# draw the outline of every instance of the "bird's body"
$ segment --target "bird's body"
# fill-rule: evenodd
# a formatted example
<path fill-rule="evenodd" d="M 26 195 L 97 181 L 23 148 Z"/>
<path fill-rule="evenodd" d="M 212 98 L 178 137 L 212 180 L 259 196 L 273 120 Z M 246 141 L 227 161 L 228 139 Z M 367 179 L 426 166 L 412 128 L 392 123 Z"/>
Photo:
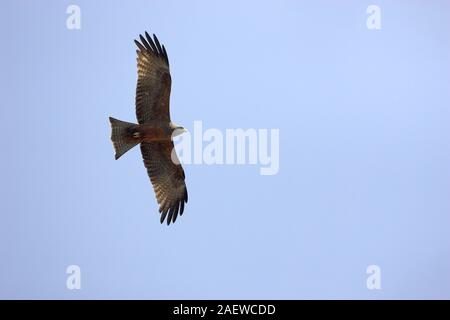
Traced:
<path fill-rule="evenodd" d="M 171 126 L 164 123 L 164 124 L 157 122 L 148 123 L 137 125 L 134 131 L 134 137 L 146 142 L 161 141 L 171 141 L 173 130 Z"/>
<path fill-rule="evenodd" d="M 138 124 L 122 121 L 110 117 L 112 132 L 111 137 L 116 153 L 114 158 L 118 159 L 131 148 L 140 143 L 140 145 L 145 167 L 152 183 L 160 207 L 161 223 L 167 218 L 167 225 L 176 220 L 178 215 L 183 213 L 185 204 L 188 199 L 184 172 L 175 153 L 172 137 L 186 131 L 181 127 L 171 122 L 170 118 L 169 107 L 171 84 L 168 56 L 164 46 L 161 46 L 155 34 L 152 39 L 146 31 L 145 37 L 140 35 L 141 43 L 135 40 L 138 47 L 137 53 L 138 79 L 136 94 L 136 113 Z"/>
<path fill-rule="evenodd" d="M 136 128 L 135 137 L 140 139 L 141 137 L 142 141 L 148 142 L 161 141 L 170 141 L 171 139 L 171 132 L 166 128 L 158 126 L 149 125 L 145 124 L 146 125 L 140 125 Z"/>

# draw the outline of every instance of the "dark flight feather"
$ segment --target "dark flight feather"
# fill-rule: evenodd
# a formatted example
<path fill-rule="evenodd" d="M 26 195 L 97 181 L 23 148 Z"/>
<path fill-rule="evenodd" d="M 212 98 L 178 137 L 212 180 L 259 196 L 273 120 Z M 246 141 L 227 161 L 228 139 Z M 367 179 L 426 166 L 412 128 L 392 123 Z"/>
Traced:
<path fill-rule="evenodd" d="M 140 34 L 139 39 L 142 41 L 134 40 L 139 50 L 137 54 L 138 79 L 136 91 L 136 114 L 139 124 L 146 123 L 155 120 L 170 121 L 169 103 L 171 88 L 171 79 L 169 66 L 166 58 L 158 53 L 157 48 L 146 32 L 147 40 Z"/>
<path fill-rule="evenodd" d="M 183 168 L 180 164 L 175 164 L 172 160 L 172 151 L 174 146 L 172 141 L 163 141 L 159 142 L 141 142 L 141 150 L 146 168 L 154 189 L 157 201 L 160 206 L 161 218 L 161 224 L 167 216 L 167 224 L 174 222 L 179 214 L 182 215 L 184 208 L 184 203 L 187 203 L 187 190 L 185 182 L 185 176 Z"/>
<path fill-rule="evenodd" d="M 157 49 L 150 35 L 146 32 L 145 31 L 145 35 L 147 39 L 147 40 L 151 47 L 153 52 L 156 54 L 157 54 Z"/>
<path fill-rule="evenodd" d="M 158 50 L 158 54 L 161 55 L 162 53 L 162 49 L 158 39 L 156 35 L 154 34 L 153 33 L 153 38 L 155 42 L 156 46 Z"/>

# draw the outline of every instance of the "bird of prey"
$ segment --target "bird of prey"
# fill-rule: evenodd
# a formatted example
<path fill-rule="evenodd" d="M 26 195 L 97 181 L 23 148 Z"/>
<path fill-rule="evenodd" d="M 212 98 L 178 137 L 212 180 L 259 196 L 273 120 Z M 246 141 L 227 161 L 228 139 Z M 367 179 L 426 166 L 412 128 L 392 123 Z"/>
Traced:
<path fill-rule="evenodd" d="M 145 31 L 145 36 L 139 35 L 140 41 L 134 41 L 138 48 L 137 53 L 137 63 L 138 75 L 135 104 L 138 124 L 126 122 L 110 117 L 110 121 L 112 129 L 111 138 L 115 151 L 115 160 L 119 159 L 122 155 L 139 143 L 145 166 L 154 190 L 159 207 L 160 218 L 162 224 L 167 216 L 168 225 L 182 215 L 184 210 L 184 205 L 188 200 L 184 171 L 175 152 L 172 137 L 187 131 L 184 128 L 172 122 L 170 118 L 169 105 L 171 86 L 171 79 L 168 56 L 165 47 L 161 45 L 157 37 L 153 33 L 153 38 Z"/>

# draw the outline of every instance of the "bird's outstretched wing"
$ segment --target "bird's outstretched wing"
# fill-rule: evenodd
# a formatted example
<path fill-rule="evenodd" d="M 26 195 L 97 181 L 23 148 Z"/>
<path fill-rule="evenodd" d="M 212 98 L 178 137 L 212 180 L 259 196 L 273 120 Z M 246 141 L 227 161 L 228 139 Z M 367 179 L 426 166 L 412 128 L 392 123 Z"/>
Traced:
<path fill-rule="evenodd" d="M 174 145 L 172 141 L 164 141 L 160 142 L 141 142 L 141 150 L 145 166 L 153 186 L 161 215 L 160 221 L 163 223 L 167 215 L 167 225 L 176 221 L 178 214 L 182 215 L 184 210 L 184 205 L 188 200 L 187 188 L 186 187 L 184 170 L 179 162 L 175 151 L 173 151 L 173 156 L 176 163 L 172 160 L 172 150 L 174 150 Z"/>
<path fill-rule="evenodd" d="M 170 121 L 169 104 L 171 85 L 171 80 L 168 57 L 164 45 L 160 45 L 158 38 L 153 34 L 153 40 L 146 31 L 144 36 L 140 34 L 140 41 L 134 40 L 139 50 L 137 50 L 137 59 L 138 77 L 136 93 L 136 115 L 139 124 L 145 123 L 151 120 L 161 120 Z"/>

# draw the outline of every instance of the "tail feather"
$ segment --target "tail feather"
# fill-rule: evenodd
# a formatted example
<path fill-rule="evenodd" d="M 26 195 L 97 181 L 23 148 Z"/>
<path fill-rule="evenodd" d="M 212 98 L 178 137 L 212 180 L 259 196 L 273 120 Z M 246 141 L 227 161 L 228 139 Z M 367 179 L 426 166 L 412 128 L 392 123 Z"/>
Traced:
<path fill-rule="evenodd" d="M 110 117 L 109 118 L 112 130 L 111 137 L 115 151 L 115 159 L 118 159 L 129 150 L 139 143 L 141 142 L 137 139 L 133 138 L 132 134 L 133 130 L 137 125 L 135 124 L 123 121 Z"/>

